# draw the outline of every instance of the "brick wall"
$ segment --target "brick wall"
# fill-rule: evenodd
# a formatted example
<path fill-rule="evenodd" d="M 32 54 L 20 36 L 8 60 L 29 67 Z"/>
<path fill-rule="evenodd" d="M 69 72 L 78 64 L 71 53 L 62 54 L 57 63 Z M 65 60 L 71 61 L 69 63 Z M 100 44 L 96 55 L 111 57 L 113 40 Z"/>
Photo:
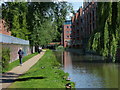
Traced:
<path fill-rule="evenodd" d="M 71 19 L 72 24 L 71 22 L 72 28 L 70 29 L 66 29 L 65 27 L 68 26 L 64 24 L 64 43 L 64 47 L 66 47 L 68 43 L 66 40 L 67 40 L 71 41 L 72 45 L 70 45 L 74 47 L 78 47 L 82 48 L 82 46 L 86 46 L 86 45 L 88 41 L 90 36 L 96 28 L 96 11 L 97 3 L 93 2 L 85 2 L 83 6 L 83 8 L 79 8 L 79 10 L 75 13 L 74 14 L 72 18 Z M 72 37 L 71 38 L 67 38 L 65 37 L 70 35 L 65 33 L 67 32 L 65 31 L 69 31 L 73 32 L 71 34 Z"/>
<path fill-rule="evenodd" d="M 18 50 L 21 48 L 22 48 L 24 52 L 24 56 L 26 56 L 30 54 L 31 54 L 31 50 L 29 46 L 30 45 L 24 45 L 14 44 L 10 44 L 0 43 L 1 46 L 2 44 L 2 47 L 6 48 L 10 48 L 10 62 L 17 60 L 19 58 L 18 54 Z"/>
<path fill-rule="evenodd" d="M 21 48 L 22 48 L 24 52 L 24 56 L 25 56 L 31 53 L 31 50 L 34 54 L 34 47 L 31 48 L 33 49 L 30 49 L 29 42 L 28 40 L 25 40 L 11 36 L 11 32 L 9 30 L 9 25 L 7 25 L 7 23 L 2 19 L 0 19 L 0 55 L 1 53 L 0 58 L 0 60 L 2 56 L 2 52 L 1 51 L 2 51 L 2 47 L 6 48 L 10 48 L 10 62 L 17 60 L 19 58 L 18 54 L 18 50 Z"/>
<path fill-rule="evenodd" d="M 71 40 L 70 42 L 71 38 L 71 24 L 65 24 L 64 27 L 63 40 L 64 47 L 71 46 Z"/>

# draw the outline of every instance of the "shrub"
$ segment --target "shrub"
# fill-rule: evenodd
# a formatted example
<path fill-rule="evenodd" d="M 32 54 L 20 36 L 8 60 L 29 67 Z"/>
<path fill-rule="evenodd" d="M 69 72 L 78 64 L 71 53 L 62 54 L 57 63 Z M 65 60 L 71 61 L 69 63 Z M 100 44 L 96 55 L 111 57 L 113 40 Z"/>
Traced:
<path fill-rule="evenodd" d="M 59 46 L 55 49 L 58 50 L 64 50 L 64 47 L 63 46 Z"/>
<path fill-rule="evenodd" d="M 10 55 L 10 49 L 8 48 L 2 48 L 2 67 L 3 69 L 7 69 L 9 67 Z"/>

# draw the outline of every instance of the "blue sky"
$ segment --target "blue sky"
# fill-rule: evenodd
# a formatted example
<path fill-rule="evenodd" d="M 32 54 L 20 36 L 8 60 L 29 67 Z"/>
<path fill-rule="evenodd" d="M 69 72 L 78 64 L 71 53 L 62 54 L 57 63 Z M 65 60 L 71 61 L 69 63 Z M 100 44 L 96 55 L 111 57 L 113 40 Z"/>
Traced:
<path fill-rule="evenodd" d="M 73 7 L 74 10 L 78 10 L 80 6 L 81 7 L 83 3 L 84 2 L 69 2 L 72 3 Z"/>
<path fill-rule="evenodd" d="M 70 2 L 72 5 L 73 6 L 73 10 L 77 11 L 83 4 L 83 2 Z M 66 20 L 70 20 L 71 19 L 71 15 L 72 16 L 74 15 L 71 13 L 69 13 L 66 18 Z"/>

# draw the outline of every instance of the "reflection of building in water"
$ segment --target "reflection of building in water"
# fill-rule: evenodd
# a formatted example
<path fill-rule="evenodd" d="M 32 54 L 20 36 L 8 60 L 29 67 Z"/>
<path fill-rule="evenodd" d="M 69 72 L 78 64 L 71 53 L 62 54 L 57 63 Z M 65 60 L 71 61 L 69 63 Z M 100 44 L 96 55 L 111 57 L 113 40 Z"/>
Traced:
<path fill-rule="evenodd" d="M 72 62 L 70 54 L 70 52 L 65 52 L 67 51 L 63 52 L 63 58 L 64 62 L 63 60 L 64 64 L 64 68 L 65 72 L 66 72 L 70 73 L 72 70 Z"/>

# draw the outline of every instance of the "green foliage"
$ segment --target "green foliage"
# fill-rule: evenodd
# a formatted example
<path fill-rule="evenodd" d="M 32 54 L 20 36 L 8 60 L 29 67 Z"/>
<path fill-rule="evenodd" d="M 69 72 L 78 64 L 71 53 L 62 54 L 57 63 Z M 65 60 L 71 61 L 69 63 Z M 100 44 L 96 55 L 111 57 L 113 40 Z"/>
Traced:
<path fill-rule="evenodd" d="M 110 55 L 112 56 L 113 62 L 115 62 L 115 58 L 117 49 L 117 45 L 118 43 L 117 39 L 116 39 L 114 34 L 112 34 L 112 39 L 111 43 L 110 47 L 111 45 L 110 50 Z"/>
<path fill-rule="evenodd" d="M 117 9 L 118 7 L 118 18 L 117 19 L 118 23 L 117 26 L 118 24 L 116 31 L 117 29 L 117 35 L 119 35 L 115 37 L 118 37 L 118 44 L 120 47 L 120 0 L 117 5 L 118 5 Z"/>
<path fill-rule="evenodd" d="M 100 33 L 96 33 L 94 36 L 94 38 L 92 46 L 92 47 L 95 52 L 98 48 L 98 47 L 100 40 Z"/>
<path fill-rule="evenodd" d="M 60 41 L 61 37 L 62 27 L 63 23 L 65 20 L 66 16 L 72 9 L 71 5 L 69 3 L 65 2 L 32 2 L 28 3 L 24 2 L 6 2 L 3 6 L 2 10 L 3 18 L 9 25 L 10 23 L 10 29 L 12 33 L 12 37 L 13 36 L 23 39 L 30 40 L 31 47 L 32 46 L 40 46 L 40 45 L 44 46 L 53 41 Z"/>
<path fill-rule="evenodd" d="M 60 39 L 63 28 L 62 26 L 66 18 L 66 16 L 68 13 L 73 11 L 73 9 L 70 3 L 64 2 L 59 2 L 55 3 L 54 11 L 54 15 L 55 19 L 54 22 L 56 23 L 58 32 L 57 38 L 53 41 L 60 41 Z"/>
<path fill-rule="evenodd" d="M 65 2 L 29 2 L 31 3 L 23 2 L 6 2 L 6 3 L 2 5 L 2 12 L 3 16 L 2 18 L 6 21 L 9 26 L 10 24 L 10 29 L 12 33 L 12 37 L 13 36 L 23 39 L 30 40 L 30 45 L 33 46 L 38 47 L 39 46 L 44 46 L 53 41 L 59 40 L 60 41 L 61 34 L 62 30 L 62 25 L 65 20 L 67 13 L 71 11 L 70 10 L 71 8 L 69 3 Z M 36 52 L 37 50 L 37 48 L 36 47 Z"/>
<path fill-rule="evenodd" d="M 63 46 L 60 46 L 56 47 L 56 50 L 64 50 L 64 47 Z"/>
<path fill-rule="evenodd" d="M 45 2 L 33 3 L 33 2 L 29 4 L 29 8 L 28 11 L 29 11 L 28 15 L 31 14 L 31 17 L 29 18 L 28 19 L 29 26 L 28 26 L 31 32 L 32 33 L 30 37 L 31 43 L 31 45 L 39 46 L 40 45 L 44 46 L 53 41 L 55 41 L 59 40 L 61 35 L 62 29 L 62 25 L 65 20 L 65 18 L 70 8 L 69 4 L 65 2 L 61 2 L 57 3 L 59 2 L 53 3 L 55 2 L 51 2 L 43 3 Z"/>
<path fill-rule="evenodd" d="M 103 54 L 102 52 L 103 56 L 108 56 L 109 50 L 108 51 L 109 47 L 109 38 L 108 25 L 106 20 L 104 31 L 104 43 Z"/>
<path fill-rule="evenodd" d="M 28 10 L 27 7 L 28 9 L 27 4 L 26 2 L 7 2 L 4 4 L 3 5 L 2 11 L 3 17 L 1 18 L 5 19 L 5 20 L 9 25 L 10 29 L 12 33 L 12 36 L 18 37 L 19 38 L 28 40 L 28 39 L 30 32 L 28 32 L 27 25 L 27 21 L 26 16 L 28 11 L 26 10 Z M 4 5 L 6 4 L 6 6 Z"/>
<path fill-rule="evenodd" d="M 6 68 L 8 69 L 2 68 L 2 72 L 6 72 L 10 70 L 19 65 L 19 60 L 20 59 L 16 60 L 13 62 L 9 63 L 9 67 Z M 23 63 L 28 60 L 34 56 L 38 54 L 39 53 L 34 53 L 23 57 L 22 61 Z"/>
<path fill-rule="evenodd" d="M 92 47 L 92 50 L 96 51 L 103 55 L 103 56 L 107 56 L 109 58 L 111 56 L 113 60 L 114 63 L 115 61 L 116 55 L 116 51 L 118 47 L 119 44 L 120 46 L 120 21 L 119 23 L 120 19 L 120 12 L 119 14 L 120 8 L 119 9 L 120 5 L 120 1 L 119 3 L 115 2 L 100 2 L 99 4 L 98 2 L 97 14 L 98 18 L 96 24 L 97 22 L 97 27 L 95 31 L 94 32 L 93 36 L 90 37 L 89 44 L 89 48 Z M 98 34 L 99 32 L 99 36 Z"/>
<path fill-rule="evenodd" d="M 10 49 L 8 48 L 2 48 L 2 69 L 6 69 L 7 70 L 9 66 L 10 56 Z"/>
<path fill-rule="evenodd" d="M 35 45 L 42 45 L 40 46 L 45 45 L 46 45 L 51 42 L 52 42 L 52 40 L 56 38 L 56 34 L 57 32 L 56 27 L 55 29 L 53 22 L 52 24 L 50 20 L 46 20 L 41 24 L 39 24 L 35 23 L 35 25 L 33 29 L 33 32 L 31 36 L 32 37 L 31 40 L 32 44 Z"/>

